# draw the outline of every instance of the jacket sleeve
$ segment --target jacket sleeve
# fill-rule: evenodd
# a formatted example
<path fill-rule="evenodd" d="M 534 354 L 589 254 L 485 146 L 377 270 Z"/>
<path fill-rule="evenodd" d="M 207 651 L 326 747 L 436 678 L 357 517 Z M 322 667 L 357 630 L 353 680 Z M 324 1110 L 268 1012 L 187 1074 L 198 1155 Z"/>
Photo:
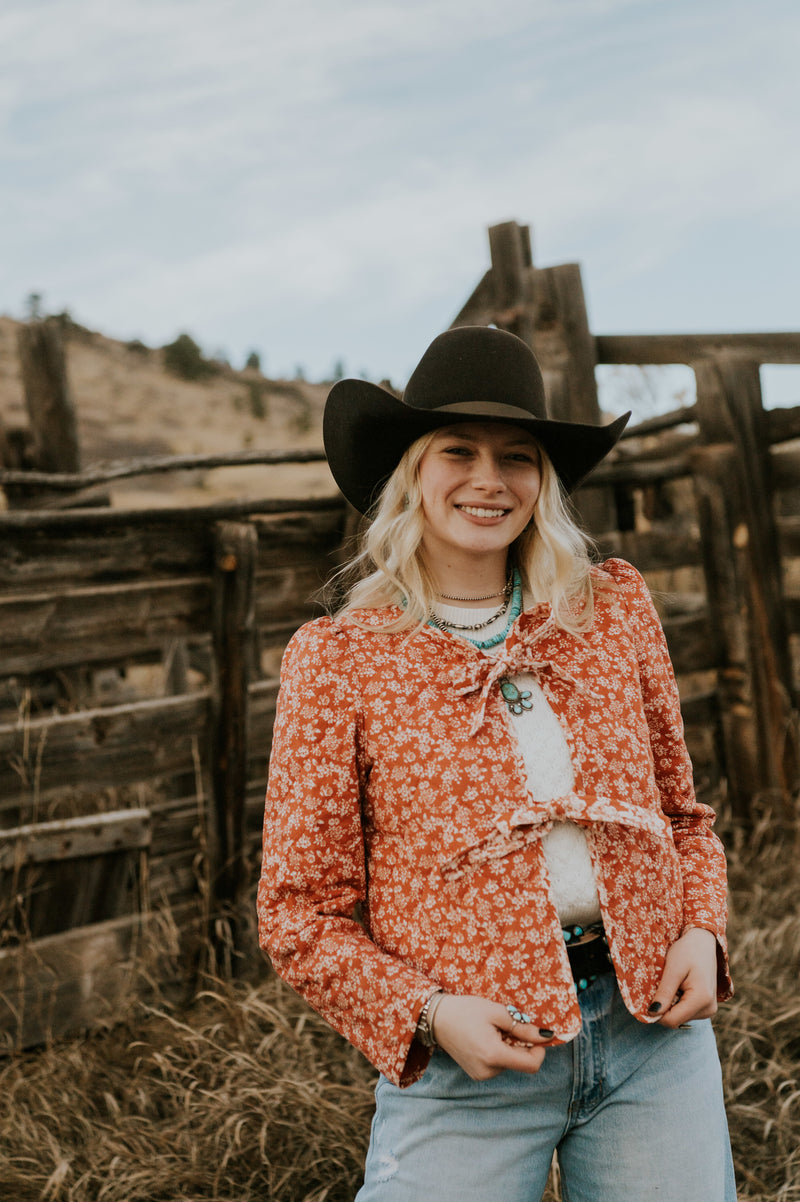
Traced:
<path fill-rule="evenodd" d="M 727 908 L 727 879 L 725 855 L 720 841 L 712 830 L 716 815 L 711 808 L 698 802 L 694 791 L 691 760 L 685 742 L 678 689 L 662 626 L 645 581 L 637 570 L 625 561 L 613 559 L 602 565 L 620 587 L 637 653 L 640 687 L 649 729 L 655 775 L 663 811 L 670 821 L 676 848 L 680 857 L 684 887 L 684 930 L 694 927 L 709 929 L 716 936 L 718 947 L 718 994 L 721 1001 L 732 995 L 727 956 L 726 930 Z"/>
<path fill-rule="evenodd" d="M 361 789 L 366 768 L 359 750 L 359 713 L 357 680 L 346 631 L 324 617 L 299 629 L 284 654 L 270 763 L 263 836 L 263 861 L 257 901 L 260 943 L 280 975 L 335 1029 L 351 1042 L 394 1084 L 406 1084 L 420 1075 L 430 1057 L 413 1038 L 421 1006 L 436 987 L 435 983 L 376 946 L 353 913 L 366 896 L 366 867 L 361 815 Z"/>

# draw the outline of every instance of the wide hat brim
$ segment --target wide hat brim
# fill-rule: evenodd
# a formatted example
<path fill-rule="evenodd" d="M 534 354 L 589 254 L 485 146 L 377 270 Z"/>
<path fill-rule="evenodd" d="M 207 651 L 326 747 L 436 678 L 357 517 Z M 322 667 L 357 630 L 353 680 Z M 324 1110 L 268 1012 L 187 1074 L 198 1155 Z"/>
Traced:
<path fill-rule="evenodd" d="M 548 455 L 566 493 L 571 493 L 615 446 L 631 414 L 627 414 L 604 426 L 556 420 L 531 414 L 531 409 L 544 410 L 544 390 L 537 362 L 528 346 L 511 334 L 486 327 L 462 327 L 438 336 L 414 372 L 402 399 L 376 384 L 357 379 L 344 379 L 334 384 L 327 399 L 323 422 L 323 437 L 330 470 L 343 495 L 360 513 L 368 513 L 408 447 L 422 435 L 439 428 L 467 422 L 489 422 L 520 427 L 530 432 Z M 466 352 L 464 379 L 457 381 L 459 364 L 452 351 L 459 346 Z M 493 382 L 490 390 L 483 381 L 473 390 L 473 381 L 482 374 L 483 366 Z M 512 367 L 504 374 L 502 358 L 512 361 Z M 493 383 L 505 378 L 509 386 L 504 390 Z"/>

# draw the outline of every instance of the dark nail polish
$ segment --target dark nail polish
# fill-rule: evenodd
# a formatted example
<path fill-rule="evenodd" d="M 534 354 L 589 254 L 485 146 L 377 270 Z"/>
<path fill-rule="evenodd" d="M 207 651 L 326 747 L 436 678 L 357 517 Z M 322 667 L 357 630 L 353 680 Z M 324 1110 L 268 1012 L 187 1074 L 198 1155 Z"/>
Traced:
<path fill-rule="evenodd" d="M 659 1002 L 652 1002 L 648 1009 L 648 1013 L 652 1015 L 660 1012 L 662 1008 L 662 1004 Z"/>
<path fill-rule="evenodd" d="M 548 1040 L 553 1038 L 555 1033 L 549 1029 L 545 1029 L 539 1028 L 539 1034 L 542 1039 Z"/>

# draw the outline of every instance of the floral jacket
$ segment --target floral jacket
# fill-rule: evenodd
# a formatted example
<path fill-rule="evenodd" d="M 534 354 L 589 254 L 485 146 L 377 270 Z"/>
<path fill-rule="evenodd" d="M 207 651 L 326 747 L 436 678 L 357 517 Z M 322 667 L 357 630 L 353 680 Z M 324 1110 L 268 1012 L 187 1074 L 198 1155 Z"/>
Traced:
<path fill-rule="evenodd" d="M 301 627 L 288 646 L 283 663 L 265 812 L 263 867 L 257 900 L 261 943 L 286 981 L 396 1085 L 418 1079 L 430 1056 L 413 1037 L 421 1005 L 436 987 L 517 1005 L 564 1042 L 579 1032 L 580 1013 L 540 840 L 554 819 L 570 819 L 586 827 L 609 946 L 622 995 L 632 1014 L 644 1022 L 670 946 L 690 925 L 708 928 L 718 937 L 719 999 L 732 993 L 725 954 L 726 879 L 723 849 L 711 829 L 714 812 L 695 800 L 677 690 L 660 623 L 642 576 L 623 560 L 609 560 L 596 571 L 595 619 L 589 632 L 578 638 L 557 628 L 545 603 L 520 615 L 496 658 L 437 628 L 390 634 L 362 627 L 383 624 L 394 611 L 360 611 L 358 620 L 322 618 Z M 548 803 L 532 801 L 499 681 L 522 671 L 535 673 L 566 734 L 574 765 L 575 791 Z"/>

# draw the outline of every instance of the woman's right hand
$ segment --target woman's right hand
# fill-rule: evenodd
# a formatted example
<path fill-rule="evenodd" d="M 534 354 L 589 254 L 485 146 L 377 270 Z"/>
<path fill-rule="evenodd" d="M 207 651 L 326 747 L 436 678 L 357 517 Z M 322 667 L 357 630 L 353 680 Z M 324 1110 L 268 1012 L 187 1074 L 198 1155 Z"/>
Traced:
<path fill-rule="evenodd" d="M 515 1023 L 504 1005 L 476 996 L 463 996 L 444 994 L 435 1011 L 434 1036 L 437 1044 L 452 1057 L 473 1080 L 487 1080 L 508 1069 L 526 1073 L 536 1073 L 540 1068 L 545 1056 L 545 1045 L 554 1038 L 551 1031 L 541 1033 L 535 1024 Z"/>

